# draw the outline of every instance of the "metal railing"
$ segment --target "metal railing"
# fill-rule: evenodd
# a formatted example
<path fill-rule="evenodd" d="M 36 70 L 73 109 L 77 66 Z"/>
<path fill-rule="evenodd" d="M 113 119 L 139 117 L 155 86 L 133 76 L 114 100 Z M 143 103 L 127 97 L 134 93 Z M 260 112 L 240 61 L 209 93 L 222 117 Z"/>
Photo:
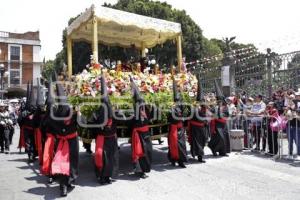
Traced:
<path fill-rule="evenodd" d="M 244 114 L 242 114 L 229 118 L 228 123 L 228 129 L 231 130 L 236 129 L 240 129 L 244 131 L 244 144 L 245 150 L 251 150 L 251 152 L 264 154 L 268 156 L 273 156 L 274 159 L 284 159 L 295 160 L 300 154 L 300 119 L 294 118 L 288 120 L 285 116 L 280 116 L 276 117 L 272 116 L 250 117 Z"/>

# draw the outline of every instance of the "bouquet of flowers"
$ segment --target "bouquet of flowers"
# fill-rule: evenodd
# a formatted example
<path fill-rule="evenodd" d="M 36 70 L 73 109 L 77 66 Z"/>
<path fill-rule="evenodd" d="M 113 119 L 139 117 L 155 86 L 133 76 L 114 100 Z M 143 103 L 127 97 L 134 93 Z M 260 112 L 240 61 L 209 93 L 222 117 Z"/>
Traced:
<path fill-rule="evenodd" d="M 101 73 L 103 73 L 106 79 L 111 102 L 116 109 L 128 109 L 133 108 L 133 102 L 130 84 L 130 77 L 132 77 L 135 83 L 139 88 L 147 104 L 150 104 L 158 106 L 164 110 L 170 109 L 173 104 L 173 96 L 172 92 L 173 78 L 172 74 L 151 74 L 148 72 L 143 73 L 135 71 L 133 72 L 126 72 L 104 69 L 98 64 L 92 64 L 92 66 L 75 76 L 74 83 L 71 88 L 69 98 L 70 103 L 76 106 L 81 105 L 80 110 L 83 115 L 90 116 L 91 114 L 97 107 L 96 103 L 100 101 L 101 83 L 100 84 Z M 184 103 L 193 103 L 196 96 L 197 88 L 197 78 L 189 72 L 177 73 L 174 78 L 182 95 Z M 161 121 L 164 122 L 167 120 L 166 113 L 162 113 L 162 117 Z"/>

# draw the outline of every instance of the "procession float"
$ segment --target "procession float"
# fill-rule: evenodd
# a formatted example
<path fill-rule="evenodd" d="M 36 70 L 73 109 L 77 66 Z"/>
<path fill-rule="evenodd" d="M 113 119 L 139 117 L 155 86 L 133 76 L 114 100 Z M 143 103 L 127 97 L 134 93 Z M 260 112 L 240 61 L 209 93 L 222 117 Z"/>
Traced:
<path fill-rule="evenodd" d="M 153 134 L 153 139 L 158 139 L 168 131 L 168 112 L 173 104 L 172 84 L 174 79 L 181 91 L 183 102 L 189 103 L 193 103 L 196 97 L 197 85 L 197 78 L 189 72 L 181 71 L 182 57 L 181 41 L 182 35 L 181 28 L 181 24 L 130 13 L 101 6 L 99 8 L 93 5 L 80 15 L 67 29 L 67 47 L 68 75 L 72 81 L 73 85 L 69 90 L 69 99 L 70 103 L 79 108 L 82 114 L 87 118 L 91 115 L 92 111 L 96 109 L 100 100 L 100 80 L 101 74 L 105 75 L 111 102 L 115 110 L 121 111 L 123 115 L 129 116 L 133 106 L 130 80 L 130 76 L 139 88 L 147 104 L 152 105 L 156 105 L 160 110 L 160 117 L 151 121 L 151 130 Z M 133 66 L 131 70 L 122 70 L 120 62 L 113 70 L 105 68 L 98 63 L 98 44 L 103 44 L 111 46 L 118 46 L 128 48 L 133 46 L 139 50 L 142 58 L 146 56 L 146 49 L 162 44 L 168 40 L 175 40 L 177 45 L 177 69 L 170 70 L 170 73 L 163 73 L 157 68 L 153 70 L 141 70 L 139 65 Z M 86 41 L 92 44 L 92 49 L 91 64 L 79 74 L 75 75 L 72 74 L 72 44 L 77 41 Z M 118 125 L 118 137 L 129 137 L 128 126 L 128 122 L 119 120 Z M 89 138 L 88 131 L 83 130 L 81 134 L 82 138 Z"/>

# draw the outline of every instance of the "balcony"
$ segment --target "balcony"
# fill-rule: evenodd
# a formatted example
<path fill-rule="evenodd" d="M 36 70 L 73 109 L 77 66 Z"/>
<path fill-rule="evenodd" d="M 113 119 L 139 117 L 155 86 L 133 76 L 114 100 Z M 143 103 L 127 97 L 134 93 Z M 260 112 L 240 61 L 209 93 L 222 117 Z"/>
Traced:
<path fill-rule="evenodd" d="M 1 31 L 0 32 L 0 37 L 7 38 L 9 37 L 9 32 Z"/>

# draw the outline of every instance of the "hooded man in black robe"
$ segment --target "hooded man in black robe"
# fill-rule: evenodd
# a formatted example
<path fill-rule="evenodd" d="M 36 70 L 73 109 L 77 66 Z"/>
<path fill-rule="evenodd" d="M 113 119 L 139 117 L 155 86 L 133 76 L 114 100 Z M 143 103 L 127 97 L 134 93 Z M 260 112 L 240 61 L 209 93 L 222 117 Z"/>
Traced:
<path fill-rule="evenodd" d="M 97 179 L 100 184 L 111 184 L 111 177 L 117 175 L 118 169 L 118 164 L 119 156 L 118 152 L 117 133 L 116 124 L 113 118 L 113 113 L 112 106 L 110 100 L 108 96 L 107 87 L 104 75 L 102 75 L 101 80 L 101 104 L 98 110 L 93 113 L 93 124 L 98 127 L 90 129 L 95 136 L 96 143 L 95 152 L 95 170 Z"/>
<path fill-rule="evenodd" d="M 34 127 L 35 137 L 35 143 L 39 160 L 39 164 L 42 165 L 43 151 L 43 146 L 45 139 L 45 135 L 42 133 L 41 128 L 41 123 L 43 122 L 45 113 L 45 104 L 43 98 L 43 92 L 42 94 L 40 83 L 38 78 L 37 80 L 37 92 L 36 105 L 36 109 L 33 118 L 34 124 L 33 122 Z"/>
<path fill-rule="evenodd" d="M 194 157 L 198 156 L 198 161 L 202 163 L 206 163 L 203 159 L 204 153 L 204 148 L 208 138 L 208 132 L 207 111 L 207 105 L 206 107 L 205 102 L 204 95 L 202 89 L 203 88 L 201 83 L 200 74 L 198 74 L 197 79 L 198 79 L 198 83 L 197 96 L 196 101 L 199 103 L 195 106 L 194 110 L 193 117 L 188 123 L 188 140 L 191 146 L 191 155 Z"/>
<path fill-rule="evenodd" d="M 54 157 L 55 147 L 55 143 L 56 139 L 54 134 L 53 131 L 49 125 L 51 123 L 51 111 L 52 107 L 55 102 L 51 92 L 52 92 L 51 87 L 52 89 L 52 81 L 50 80 L 48 84 L 48 91 L 46 100 L 45 104 L 46 110 L 44 114 L 43 120 L 41 121 L 40 126 L 41 131 L 44 138 L 43 149 L 43 155 L 41 168 L 40 170 L 42 174 L 48 176 L 49 179 L 48 182 L 51 183 L 53 182 L 53 177 L 51 171 L 51 167 L 52 161 Z"/>
<path fill-rule="evenodd" d="M 218 152 L 220 156 L 227 156 L 227 155 L 230 151 L 229 132 L 228 134 L 227 118 L 229 115 L 227 106 L 225 100 L 225 98 L 216 80 L 215 79 L 214 85 L 215 83 L 215 88 L 217 101 L 218 105 L 214 108 L 213 112 L 215 114 L 213 118 L 210 122 L 210 127 L 211 139 L 208 145 L 212 152 L 214 156 L 217 156 L 217 152 Z"/>
<path fill-rule="evenodd" d="M 25 148 L 28 155 L 28 162 L 34 162 L 36 159 L 37 153 L 35 143 L 34 125 L 34 121 L 33 117 L 36 109 L 36 101 L 34 93 L 33 86 L 32 82 L 31 82 L 30 87 L 28 82 L 27 89 L 27 93 L 28 95 L 26 100 L 25 109 L 21 112 L 20 116 L 19 123 L 21 123 L 21 133 L 19 134 L 23 134 L 26 148 Z"/>
<path fill-rule="evenodd" d="M 134 107 L 135 113 L 134 118 L 132 124 L 131 143 L 132 151 L 132 160 L 135 166 L 135 173 L 139 175 L 142 179 L 147 177 L 146 173 L 151 171 L 152 155 L 152 146 L 151 135 L 150 130 L 148 125 L 149 123 L 148 117 L 146 112 L 145 103 L 144 99 L 141 96 L 137 87 L 132 78 L 130 78 L 131 82 L 131 86 L 133 91 Z"/>
<path fill-rule="evenodd" d="M 183 168 L 185 168 L 184 162 L 187 162 L 186 139 L 185 141 L 185 129 L 183 125 L 183 112 L 182 105 L 179 105 L 183 102 L 182 101 L 181 97 L 178 91 L 176 82 L 173 78 L 173 87 L 174 103 L 175 103 L 171 110 L 171 113 L 169 117 L 170 127 L 169 125 L 168 141 L 168 145 L 169 149 L 168 156 L 169 160 L 172 164 L 174 167 L 176 162 L 178 162 L 179 166 Z"/>
<path fill-rule="evenodd" d="M 49 118 L 48 125 L 48 129 L 52 131 L 50 132 L 55 135 L 58 143 L 54 158 L 53 158 L 51 166 L 51 174 L 57 177 L 59 181 L 61 193 L 61 196 L 67 196 L 68 189 L 73 188 L 72 184 L 78 176 L 79 145 L 77 131 L 77 115 L 73 110 L 70 104 L 67 103 L 67 98 L 63 86 L 57 82 L 56 85 L 57 96 L 58 102 L 57 106 L 53 110 L 53 116 Z"/>

